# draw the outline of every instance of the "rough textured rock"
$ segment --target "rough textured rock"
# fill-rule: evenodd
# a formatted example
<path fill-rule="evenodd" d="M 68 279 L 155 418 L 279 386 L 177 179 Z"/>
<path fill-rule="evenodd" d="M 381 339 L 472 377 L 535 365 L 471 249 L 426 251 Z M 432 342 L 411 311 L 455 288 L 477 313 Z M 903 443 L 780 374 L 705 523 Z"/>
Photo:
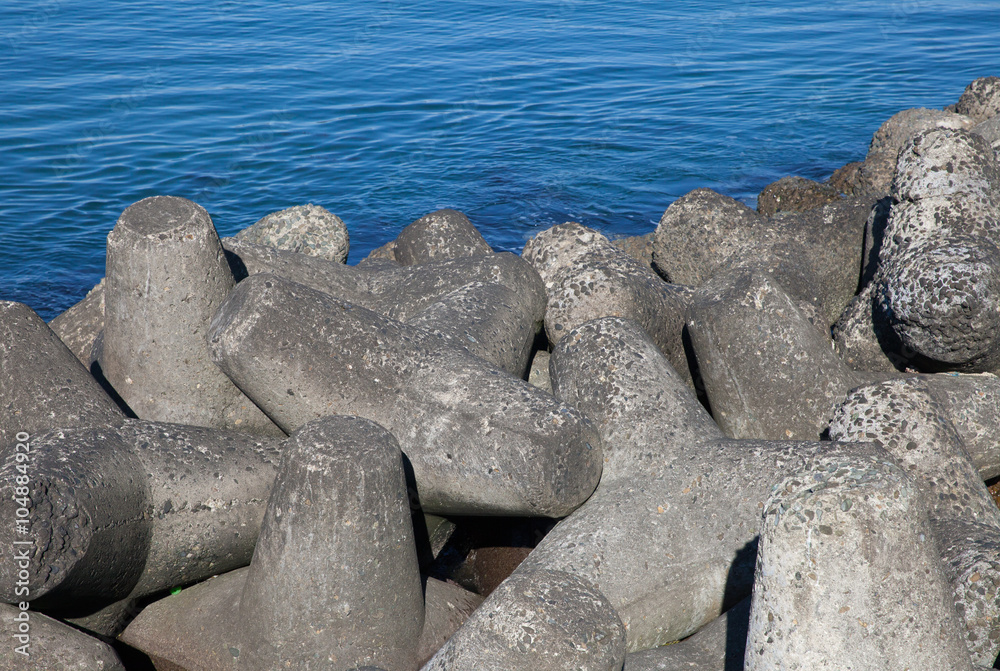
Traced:
<path fill-rule="evenodd" d="M 688 331 L 715 420 L 725 433 L 732 438 L 818 440 L 828 425 L 834 409 L 862 379 L 845 365 L 832 349 L 829 337 L 811 323 L 796 303 L 768 275 L 744 270 L 718 276 L 701 287 L 688 312 Z"/>
<path fill-rule="evenodd" d="M 770 237 L 761 217 L 744 204 L 708 189 L 701 188 L 684 195 L 669 206 L 661 218 L 654 234 L 653 251 L 654 267 L 672 283 L 693 286 L 700 285 L 721 269 L 741 261 L 744 250 L 756 246 L 761 240 Z"/>
<path fill-rule="evenodd" d="M 182 198 L 158 196 L 139 201 L 125 210 L 108 237 L 105 320 L 99 367 L 104 377 L 139 418 L 221 428 L 231 428 L 268 435 L 282 435 L 279 429 L 212 364 L 204 337 L 210 319 L 235 284 L 210 216 L 202 207 Z"/>
<path fill-rule="evenodd" d="M 14 443 L 27 441 L 16 437 L 26 434 L 28 441 L 54 429 L 98 425 L 112 426 L 120 424 L 126 418 L 122 412 L 70 350 L 33 310 L 21 303 L 0 301 L 0 453 L 12 449 Z"/>
<path fill-rule="evenodd" d="M 410 671 L 416 664 L 416 647 L 423 626 L 424 606 L 401 454 L 396 440 L 378 424 L 356 417 L 332 416 L 303 425 L 286 442 L 278 474 L 244 586 L 239 608 L 240 669 L 268 671 L 288 666 L 299 669 L 328 668 L 331 659 L 343 668 L 375 664 L 389 671 Z"/>
<path fill-rule="evenodd" d="M 894 115 L 877 130 L 872 139 L 861 173 L 859 189 L 883 195 L 889 191 L 895 171 L 898 154 L 912 136 L 919 131 L 930 128 L 970 129 L 974 124 L 973 120 L 960 114 L 925 108 L 916 108 L 902 111 Z"/>
<path fill-rule="evenodd" d="M 621 668 L 625 655 L 625 631 L 611 604 L 593 585 L 577 576 L 558 571 L 538 570 L 513 576 L 503 583 L 464 624 L 424 667 L 422 671 L 497 671 L 513 669 L 531 669 L 539 671 L 554 671 L 572 668 L 582 671 L 616 671 Z"/>
<path fill-rule="evenodd" d="M 32 669 L 58 671 L 125 671 L 125 667 L 111 646 L 70 626 L 37 612 L 23 611 L 16 605 L 0 604 L 0 621 L 8 635 L 4 645 L 0 649 L 0 664 L 9 669 Z M 20 633 L 19 627 L 23 623 L 27 628 L 27 633 Z"/>
<path fill-rule="evenodd" d="M 743 671 L 751 601 L 748 597 L 690 637 L 677 643 L 627 654 L 623 671 Z"/>
<path fill-rule="evenodd" d="M 808 470 L 793 470 L 774 487 L 774 493 L 764 508 L 746 652 L 746 671 L 783 668 L 844 669 L 879 671 L 913 669 L 972 669 L 937 548 L 916 487 L 904 472 L 887 457 L 861 458 L 829 455 L 820 458 Z"/>
<path fill-rule="evenodd" d="M 104 278 L 92 288 L 83 299 L 50 321 L 49 326 L 67 346 L 84 366 L 89 368 L 94 341 L 104 325 Z"/>
<path fill-rule="evenodd" d="M 422 666 L 440 649 L 483 602 L 482 597 L 455 584 L 431 578 L 425 578 L 424 589 L 425 612 L 424 617 L 424 624 L 417 650 L 417 663 Z"/>
<path fill-rule="evenodd" d="M 448 347 L 437 337 L 273 275 L 256 275 L 242 282 L 219 310 L 209 333 L 216 363 L 289 432 L 310 420 L 330 414 L 351 414 L 370 418 L 395 433 L 413 469 L 421 503 L 428 512 L 562 516 L 574 509 L 594 490 L 601 473 L 600 439 L 588 421 L 577 411 L 519 379 L 505 374 L 463 351 Z"/>
<path fill-rule="evenodd" d="M 832 328 L 832 335 L 838 356 L 853 370 L 865 373 L 894 373 L 900 370 L 906 370 L 914 355 L 912 351 L 901 348 L 883 347 L 886 330 L 882 323 L 876 323 L 873 319 L 873 302 L 874 284 L 868 284 L 858 295 L 853 298 Z"/>
<path fill-rule="evenodd" d="M 450 209 L 442 209 L 423 216 L 404 228 L 395 241 L 393 258 L 404 266 L 463 257 L 486 255 L 494 251 L 463 213 Z"/>
<path fill-rule="evenodd" d="M 980 123 L 973 128 L 972 132 L 977 134 L 989 143 L 997 157 L 998 162 L 1000 162 L 1000 114 Z"/>
<path fill-rule="evenodd" d="M 346 226 L 341 219 L 324 208 L 311 204 L 297 206 L 269 214 L 250 226 L 237 233 L 236 238 L 247 242 L 323 258 L 340 263 L 345 263 L 349 252 L 349 234 Z"/>
<path fill-rule="evenodd" d="M 779 212 L 786 211 L 805 211 L 836 200 L 839 196 L 837 188 L 829 184 L 820 183 L 806 178 L 794 176 L 786 176 L 764 187 L 757 199 L 757 212 L 763 216 L 769 217 Z"/>
<path fill-rule="evenodd" d="M 970 83 L 963 92 L 956 105 L 956 111 L 971 118 L 977 123 L 982 122 L 1000 115 L 1000 78 L 993 76 L 978 78 Z"/>
<path fill-rule="evenodd" d="M 947 415 L 947 409 L 936 401 L 929 384 L 933 378 L 920 377 L 891 381 L 856 389 L 839 409 L 830 427 L 830 436 L 840 440 L 874 440 L 886 448 L 913 479 L 923 499 L 955 597 L 965 624 L 965 637 L 969 650 L 978 664 L 992 666 L 1000 650 L 1000 549 L 1000 513 L 969 456 L 959 433 Z"/>
<path fill-rule="evenodd" d="M 689 376 L 682 335 L 685 309 L 691 292 L 689 288 L 665 283 L 653 272 L 614 246 L 600 233 L 576 223 L 564 223 L 541 232 L 526 244 L 523 255 L 543 279 L 548 299 L 545 317 L 545 326 L 549 341 L 555 344 L 572 329 L 587 321 L 607 316 L 617 316 L 631 319 L 642 325 L 678 371 Z"/>

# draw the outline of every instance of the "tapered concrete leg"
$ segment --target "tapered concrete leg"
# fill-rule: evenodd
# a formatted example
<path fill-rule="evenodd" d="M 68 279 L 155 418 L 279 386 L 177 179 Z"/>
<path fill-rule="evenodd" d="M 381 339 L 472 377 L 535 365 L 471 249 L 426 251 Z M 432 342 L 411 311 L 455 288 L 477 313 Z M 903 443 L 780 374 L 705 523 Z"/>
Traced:
<path fill-rule="evenodd" d="M 211 317 L 235 284 L 211 219 L 203 208 L 183 198 L 156 196 L 138 202 L 127 208 L 108 237 L 104 335 L 100 360 L 101 372 L 131 409 L 142 419 L 240 430 L 279 436 L 281 431 L 212 364 L 204 337 Z"/>
<path fill-rule="evenodd" d="M 124 421 L 125 416 L 89 372 L 58 337 L 33 310 L 21 303 L 0 301 L 0 450 L 5 450 L 16 442 L 18 433 L 37 438 L 51 430 L 93 425 L 115 426 Z"/>
<path fill-rule="evenodd" d="M 312 669 L 377 665 L 391 671 L 411 671 L 416 663 L 417 646 L 423 625 L 424 606 L 401 454 L 395 439 L 378 424 L 356 417 L 333 416 L 305 425 L 288 441 L 240 602 L 240 669 L 268 671 L 279 668 Z"/>
<path fill-rule="evenodd" d="M 562 516 L 577 507 L 591 494 L 600 476 L 600 439 L 590 423 L 576 409 L 458 349 L 449 347 L 436 336 L 273 275 L 258 274 L 243 281 L 222 306 L 210 329 L 213 352 L 218 365 L 281 426 L 290 431 L 315 418 L 333 414 L 361 415 L 381 424 L 396 435 L 413 469 L 421 505 L 432 513 Z"/>
<path fill-rule="evenodd" d="M 544 570 L 512 576 L 499 587 L 423 668 L 423 671 L 496 671 L 518 669 L 549 671 L 572 669 L 583 671 L 618 671 L 623 665 L 625 654 L 624 627 L 608 600 L 587 581 L 567 573 Z"/>
<path fill-rule="evenodd" d="M 888 461 L 820 459 L 815 468 L 793 473 L 778 483 L 764 510 L 745 660 L 746 671 L 785 669 L 852 669 L 856 671 L 889 671 L 909 669 L 944 670 L 972 669 L 951 595 L 917 489 L 901 468 Z"/>

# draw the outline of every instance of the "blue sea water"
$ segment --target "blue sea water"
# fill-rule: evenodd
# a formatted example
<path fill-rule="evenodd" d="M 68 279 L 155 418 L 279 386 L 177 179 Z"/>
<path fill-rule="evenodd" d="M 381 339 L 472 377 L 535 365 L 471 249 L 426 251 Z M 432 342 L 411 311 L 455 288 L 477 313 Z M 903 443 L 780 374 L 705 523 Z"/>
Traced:
<path fill-rule="evenodd" d="M 517 252 L 536 231 L 563 221 L 577 220 L 615 237 L 648 232 L 673 200 L 694 188 L 707 186 L 752 204 L 763 185 L 789 173 L 824 180 L 840 165 L 863 158 L 871 135 L 886 118 L 904 108 L 948 106 L 975 77 L 1000 73 L 1000 2 L 992 0 L 693 1 L 508 0 L 502 3 L 444 0 L 289 1 L 283 0 L 27 0 L 0 8 L 0 299 L 25 301 L 48 320 L 79 299 L 103 275 L 105 239 L 124 207 L 155 193 L 188 197 L 207 208 L 222 236 L 233 233 L 271 211 L 308 202 L 324 205 L 349 224 L 353 264 L 417 217 L 444 206 L 463 210 L 493 246 Z"/>

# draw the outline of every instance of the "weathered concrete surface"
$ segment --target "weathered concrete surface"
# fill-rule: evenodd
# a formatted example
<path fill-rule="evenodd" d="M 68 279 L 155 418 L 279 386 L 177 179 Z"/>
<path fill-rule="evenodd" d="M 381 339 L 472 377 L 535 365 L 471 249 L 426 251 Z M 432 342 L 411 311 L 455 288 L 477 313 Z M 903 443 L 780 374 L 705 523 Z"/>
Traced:
<path fill-rule="evenodd" d="M 744 204 L 708 189 L 701 188 L 684 195 L 672 203 L 663 214 L 654 234 L 653 253 L 654 266 L 671 282 L 684 285 L 697 286 L 708 280 L 719 270 L 739 262 L 745 250 L 755 246 L 771 235 L 760 216 Z"/>
<path fill-rule="evenodd" d="M 577 576 L 558 571 L 537 570 L 513 575 L 493 593 L 423 668 L 423 671 L 503 671 L 513 669 L 532 669 L 538 671 L 556 671 L 570 668 L 582 671 L 619 671 L 625 658 L 625 631 L 611 604 L 591 583 Z"/>
<path fill-rule="evenodd" d="M 691 391 L 638 323 L 617 317 L 606 317 L 585 323 L 573 331 L 556 346 L 550 363 L 554 395 L 578 409 L 593 421 L 601 435 L 604 455 L 604 466 L 599 490 L 620 479 L 631 481 L 644 477 L 655 477 L 665 463 L 671 461 L 692 444 L 723 436 L 718 426 L 692 396 Z"/>
<path fill-rule="evenodd" d="M 22 610 L 16 605 L 0 604 L 0 621 L 7 635 L 4 644 L 0 649 L 0 666 L 11 671 L 19 669 L 62 671 L 125 671 L 125 667 L 111 646 L 70 626 L 37 612 Z M 19 632 L 21 625 L 27 626 L 26 633 Z"/>
<path fill-rule="evenodd" d="M 424 605 L 401 453 L 394 437 L 372 421 L 356 417 L 331 416 L 303 425 L 286 441 L 277 477 L 245 583 L 239 609 L 240 669 L 265 671 L 285 667 L 304 669 L 328 668 L 331 660 L 343 668 L 375 664 L 389 671 L 410 671 L 416 666 L 416 647 L 423 627 Z"/>
<path fill-rule="evenodd" d="M 688 312 L 688 331 L 715 420 L 728 436 L 735 438 L 818 440 L 828 425 L 834 409 L 862 379 L 846 366 L 832 349 L 830 340 L 770 276 L 746 268 L 718 276 L 700 288 Z"/>
<path fill-rule="evenodd" d="M 877 326 L 881 318 L 899 341 L 899 347 L 914 351 L 914 364 L 925 370 L 993 371 L 1000 366 L 1000 314 L 990 306 L 1000 285 L 1000 241 L 991 222 L 1000 221 L 1000 169 L 989 146 L 981 137 L 963 130 L 932 129 L 916 133 L 901 152 L 893 185 L 894 203 L 884 235 L 873 297 L 873 320 Z"/>
<path fill-rule="evenodd" d="M 297 206 L 268 214 L 254 224 L 238 232 L 234 238 L 252 243 L 323 258 L 345 264 L 349 251 L 349 234 L 346 226 L 341 219 L 321 206 L 310 204 Z"/>
<path fill-rule="evenodd" d="M 241 433 L 129 419 L 120 427 L 111 430 L 79 429 L 58 431 L 31 440 L 30 462 L 19 462 L 16 451 L 8 455 L 3 469 L 14 479 L 19 465 L 29 464 L 31 498 L 37 504 L 28 520 L 28 533 L 9 538 L 33 541 L 30 588 L 34 607 L 71 620 L 75 625 L 102 635 L 115 636 L 136 613 L 133 602 L 138 598 L 250 563 L 277 463 L 277 441 Z M 68 520 L 87 519 L 85 524 L 71 524 Z M 14 593 L 1 598 L 16 601 Z"/>
<path fill-rule="evenodd" d="M 751 599 L 748 597 L 685 640 L 668 645 L 627 654 L 623 671 L 744 671 L 744 656 L 748 631 Z"/>
<path fill-rule="evenodd" d="M 460 350 L 447 347 L 437 337 L 273 275 L 257 275 L 242 281 L 217 314 L 209 333 L 216 363 L 282 427 L 291 431 L 310 420 L 330 414 L 351 414 L 370 418 L 393 432 L 412 466 L 422 506 L 429 512 L 563 516 L 581 504 L 595 488 L 601 472 L 600 439 L 588 421 L 574 408 Z"/>
<path fill-rule="evenodd" d="M 831 436 L 841 440 L 873 440 L 886 448 L 913 479 L 923 499 L 955 597 L 964 618 L 966 642 L 976 663 L 992 666 L 1000 650 L 1000 559 L 1000 513 L 966 451 L 961 437 L 948 416 L 947 408 L 938 403 L 931 389 L 932 375 L 893 381 L 857 388 L 839 409 L 830 427 Z"/>
<path fill-rule="evenodd" d="M 757 199 L 757 211 L 761 216 L 770 217 L 779 212 L 787 211 L 800 212 L 820 206 L 838 199 L 839 195 L 836 187 L 798 176 L 786 176 L 764 187 Z"/>
<path fill-rule="evenodd" d="M 989 76 L 976 79 L 967 86 L 956 105 L 957 112 L 968 116 L 978 123 L 982 122 L 1000 115 L 1000 78 L 993 76 Z"/>
<path fill-rule="evenodd" d="M 665 283 L 654 272 L 611 244 L 602 234 L 579 224 L 570 222 L 542 231 L 525 245 L 523 256 L 538 272 L 544 282 L 548 300 L 545 316 L 545 326 L 549 341 L 554 344 L 572 329 L 587 321 L 607 316 L 617 316 L 635 320 L 646 330 L 678 371 L 689 376 L 683 342 L 684 313 L 691 292 L 690 288 Z"/>
<path fill-rule="evenodd" d="M 745 661 L 747 671 L 779 669 L 849 669 L 879 671 L 914 669 L 973 669 L 973 665 L 962 642 L 961 627 L 917 487 L 889 456 L 829 454 L 821 456 L 807 469 L 792 469 L 774 488 L 774 493 L 764 508 Z"/>
<path fill-rule="evenodd" d="M 122 423 L 126 417 L 90 373 L 59 338 L 32 309 L 21 303 L 2 301 L 0 305 L 0 451 L 5 452 L 18 441 L 17 436 L 27 434 L 29 440 L 55 429 L 95 425 L 114 426 Z"/>
<path fill-rule="evenodd" d="M 477 256 L 490 254 L 494 251 L 464 214 L 452 209 L 442 209 L 423 216 L 404 228 L 396 239 L 393 251 L 395 260 L 404 266 L 470 256 Z"/>
<path fill-rule="evenodd" d="M 652 268 L 653 260 L 653 246 L 654 230 L 643 235 L 631 236 L 611 240 L 612 244 L 645 266 Z"/>
<path fill-rule="evenodd" d="M 529 368 L 532 349 L 536 337 L 542 330 L 545 311 L 545 296 L 541 283 L 528 285 L 528 291 L 516 293 L 510 288 L 494 283 L 473 282 L 446 294 L 405 322 L 437 335 L 450 345 L 462 348 L 517 377 L 523 377 Z"/>
<path fill-rule="evenodd" d="M 99 283 L 89 290 L 85 297 L 49 322 L 49 326 L 74 354 L 85 367 L 89 368 L 94 341 L 104 324 L 104 278 Z"/>
<path fill-rule="evenodd" d="M 143 465 L 130 445 L 113 428 L 95 429 L 78 428 L 58 431 L 31 439 L 29 460 L 18 460 L 22 450 L 8 450 L 0 467 L 0 511 L 12 522 L 0 528 L 0 540 L 5 548 L 25 547 L 29 555 L 27 585 L 34 609 L 57 611 L 63 617 L 79 616 L 129 596 L 142 574 L 152 535 L 150 496 Z M 15 592 L 19 567 L 12 561 L 0 563 L 0 600 L 11 604 L 21 600 Z M 28 508 L 28 515 L 17 515 L 18 508 Z M 26 520 L 24 527 L 14 525 L 16 519 Z M 16 484 L 19 476 L 27 478 L 26 484 Z M 18 465 L 30 465 L 23 474 Z M 14 545 L 15 541 L 27 541 L 29 545 Z"/>
<path fill-rule="evenodd" d="M 970 129 L 974 124 L 973 120 L 965 115 L 925 108 L 916 108 L 901 111 L 886 121 L 874 134 L 862 169 L 859 188 L 864 191 L 879 194 L 888 193 L 895 173 L 897 158 L 900 151 L 916 132 L 929 128 L 955 128 Z"/>
<path fill-rule="evenodd" d="M 207 211 L 190 201 L 175 197 L 157 196 L 139 201 L 125 210 L 108 237 L 105 300 L 105 322 L 100 361 L 102 374 L 139 418 L 221 428 L 230 428 L 267 435 L 282 435 L 279 429 L 212 364 L 204 337 L 210 318 L 236 284 Z"/>
<path fill-rule="evenodd" d="M 592 498 L 547 534 L 514 574 L 541 568 L 570 572 L 589 580 L 611 601 L 626 627 L 630 652 L 663 645 L 688 636 L 748 595 L 751 587 L 760 512 L 774 482 L 791 469 L 807 468 L 824 454 L 856 455 L 885 454 L 873 445 L 821 442 L 725 440 L 689 389 L 678 384 L 676 376 L 661 374 L 670 365 L 623 320 L 606 319 L 588 324 L 568 336 L 554 351 L 552 367 L 554 388 L 570 402 L 580 402 L 609 443 L 608 481 L 603 480 Z M 583 361 L 562 360 L 564 350 L 574 347 Z M 643 426 L 658 427 L 644 434 Z"/>

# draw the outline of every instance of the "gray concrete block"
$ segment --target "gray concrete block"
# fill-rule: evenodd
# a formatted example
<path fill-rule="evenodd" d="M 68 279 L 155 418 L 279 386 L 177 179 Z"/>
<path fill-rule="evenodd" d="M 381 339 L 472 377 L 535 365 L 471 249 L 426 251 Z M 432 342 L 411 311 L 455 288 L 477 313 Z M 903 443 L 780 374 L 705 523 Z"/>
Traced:
<path fill-rule="evenodd" d="M 701 188 L 693 191 L 679 198 L 670 205 L 662 216 L 654 234 L 653 253 L 654 266 L 671 282 L 684 285 L 697 286 L 708 280 L 718 271 L 741 261 L 746 250 L 773 236 L 757 213 L 742 203 L 708 189 Z"/>
<path fill-rule="evenodd" d="M 0 563 L 0 600 L 11 604 L 22 600 L 17 593 L 19 581 L 28 589 L 34 609 L 53 610 L 62 616 L 82 615 L 129 596 L 142 574 L 152 535 L 150 496 L 142 462 L 129 444 L 112 428 L 104 429 L 68 429 L 32 438 L 29 451 L 11 450 L 6 453 L 0 471 L 0 510 L 11 523 L 0 528 L 0 538 L 5 548 L 25 548 L 29 557 L 26 581 L 13 560 Z M 15 525 L 13 520 L 24 520 L 24 525 Z M 27 453 L 27 460 L 17 458 Z"/>
<path fill-rule="evenodd" d="M 770 217 L 779 212 L 800 212 L 814 208 L 839 199 L 839 192 L 834 186 L 797 176 L 786 176 L 764 187 L 757 199 L 757 212 L 763 216 Z"/>
<path fill-rule="evenodd" d="M 104 635 L 116 635 L 135 614 L 135 599 L 250 563 L 277 464 L 277 442 L 244 434 L 189 426 L 129 420 L 114 430 L 80 429 L 58 431 L 31 440 L 30 460 L 19 462 L 16 451 L 8 454 L 4 467 L 13 488 L 19 465 L 25 464 L 35 507 L 27 520 L 29 533 L 17 536 L 9 529 L 10 543 L 20 538 L 34 542 L 30 588 L 35 607 L 71 620 L 82 628 Z M 5 594 L 2 600 L 15 601 L 15 594 Z"/>
<path fill-rule="evenodd" d="M 125 667 L 112 647 L 104 642 L 63 623 L 37 612 L 20 609 L 18 605 L 0 604 L 0 621 L 7 636 L 0 650 L 0 665 L 7 669 L 33 669 L 51 671 L 125 671 Z"/>
<path fill-rule="evenodd" d="M 967 115 L 978 123 L 1000 115 L 1000 79 L 994 75 L 977 79 L 970 83 L 963 92 L 956 105 L 956 112 Z"/>
<path fill-rule="evenodd" d="M 115 426 L 124 421 L 125 415 L 69 349 L 33 310 L 21 303 L 1 301 L 0 306 L 0 451 L 5 452 L 18 441 L 17 436 L 25 434 L 31 439 L 58 428 L 72 428 L 91 425 Z"/>
<path fill-rule="evenodd" d="M 954 374 L 941 374 L 921 376 L 928 392 L 940 406 L 960 436 L 966 451 L 979 473 L 980 478 L 987 480 L 1000 476 L 1000 379 L 994 374 L 985 373 L 968 375 Z"/>
<path fill-rule="evenodd" d="M 606 316 L 618 316 L 631 319 L 642 325 L 678 371 L 689 377 L 682 336 L 685 309 L 691 292 L 690 288 L 666 283 L 653 272 L 613 245 L 600 233 L 576 223 L 564 223 L 541 232 L 526 244 L 522 255 L 538 272 L 544 282 L 548 300 L 545 317 L 545 326 L 549 341 L 555 345 L 567 333 L 584 322 Z"/>
<path fill-rule="evenodd" d="M 524 377 L 530 365 L 533 346 L 536 336 L 542 331 L 546 299 L 541 283 L 527 285 L 529 292 L 516 293 L 510 288 L 495 283 L 473 282 L 443 295 L 436 301 L 405 322 L 437 335 L 450 345 L 462 348 L 516 377 Z"/>
<path fill-rule="evenodd" d="M 236 234 L 237 239 L 252 243 L 326 259 L 345 264 L 349 251 L 349 234 L 346 226 L 340 218 L 323 207 L 314 205 L 310 203 L 271 213 Z"/>
<path fill-rule="evenodd" d="M 104 278 L 87 293 L 84 298 L 50 321 L 49 326 L 68 347 L 82 364 L 89 369 L 94 341 L 104 325 Z"/>
<path fill-rule="evenodd" d="M 826 454 L 806 469 L 793 469 L 774 486 L 774 493 L 764 508 L 745 660 L 746 671 L 783 668 L 885 670 L 894 669 L 973 669 L 934 539 L 915 485 L 887 455 L 866 457 Z"/>
<path fill-rule="evenodd" d="M 961 114 L 925 108 L 902 110 L 883 123 L 873 136 L 862 170 L 859 189 L 882 195 L 889 191 L 896 168 L 898 154 L 913 134 L 928 128 L 971 128 L 974 123 L 972 119 Z"/>
<path fill-rule="evenodd" d="M 846 366 L 834 351 L 829 337 L 807 318 L 802 310 L 770 276 L 746 268 L 717 277 L 700 288 L 688 312 L 688 331 L 715 420 L 728 436 L 735 438 L 818 440 L 828 425 L 834 410 L 850 390 L 861 382 L 860 376 Z"/>
<path fill-rule="evenodd" d="M 1000 513 L 968 454 L 962 439 L 948 415 L 947 409 L 936 400 L 930 384 L 932 377 L 923 376 L 904 380 L 892 380 L 855 389 L 838 411 L 830 428 L 831 437 L 843 440 L 873 440 L 885 447 L 913 479 L 923 499 L 956 600 L 962 605 L 967 645 L 976 663 L 991 666 L 1000 652 L 1000 597 L 995 589 L 1000 583 Z"/>
<path fill-rule="evenodd" d="M 401 453 L 395 438 L 376 423 L 356 417 L 330 416 L 302 426 L 287 441 L 243 591 L 239 611 L 239 668 L 268 670 L 289 666 L 299 669 L 329 668 L 331 659 L 342 668 L 376 664 L 390 671 L 411 671 L 416 665 L 416 648 L 423 626 L 424 606 Z"/>
<path fill-rule="evenodd" d="M 663 466 L 691 444 L 724 437 L 720 429 L 697 401 L 689 388 L 642 328 L 636 322 L 616 317 L 607 317 L 587 322 L 570 332 L 554 349 L 550 363 L 554 395 L 576 407 L 594 423 L 601 435 L 604 455 L 604 466 L 599 490 L 620 479 L 634 481 L 638 478 L 655 477 Z"/>
<path fill-rule="evenodd" d="M 689 637 L 676 643 L 627 654 L 623 671 L 743 671 L 751 602 L 748 597 Z"/>
<path fill-rule="evenodd" d="M 484 364 L 482 360 L 448 346 L 433 335 L 272 275 L 255 275 L 240 283 L 220 309 L 209 332 L 216 363 L 282 427 L 290 431 L 310 420 L 330 414 L 351 414 L 370 418 L 394 432 L 412 466 L 421 503 L 427 512 L 463 514 L 565 515 L 586 500 L 600 479 L 601 453 L 599 435 L 578 411 L 520 380 Z"/>
<path fill-rule="evenodd" d="M 463 257 L 491 254 L 493 250 L 464 214 L 452 209 L 442 209 L 423 216 L 404 228 L 396 239 L 394 247 L 394 258 L 404 266 Z"/>
<path fill-rule="evenodd" d="M 159 196 L 141 200 L 125 210 L 108 237 L 107 272 L 105 295 L 105 323 L 100 362 L 102 374 L 133 411 L 143 419 L 240 430 L 268 435 L 282 435 L 275 425 L 212 364 L 205 341 L 205 331 L 214 312 L 236 284 L 207 211 L 183 198 Z"/>
<path fill-rule="evenodd" d="M 538 350 L 533 357 L 528 377 L 528 382 L 534 386 L 547 392 L 552 393 L 552 388 L 549 370 L 550 354 L 547 350 Z"/>
<path fill-rule="evenodd" d="M 482 597 L 453 583 L 426 577 L 424 581 L 424 624 L 417 650 L 417 665 L 422 667 L 446 643 L 483 602 Z"/>
<path fill-rule="evenodd" d="M 496 671 L 528 668 L 538 671 L 573 669 L 584 671 L 619 671 L 625 658 L 625 631 L 611 604 L 591 583 L 577 576 L 558 571 L 538 570 L 516 574 L 503 583 L 464 624 L 424 667 L 422 671 Z"/>

